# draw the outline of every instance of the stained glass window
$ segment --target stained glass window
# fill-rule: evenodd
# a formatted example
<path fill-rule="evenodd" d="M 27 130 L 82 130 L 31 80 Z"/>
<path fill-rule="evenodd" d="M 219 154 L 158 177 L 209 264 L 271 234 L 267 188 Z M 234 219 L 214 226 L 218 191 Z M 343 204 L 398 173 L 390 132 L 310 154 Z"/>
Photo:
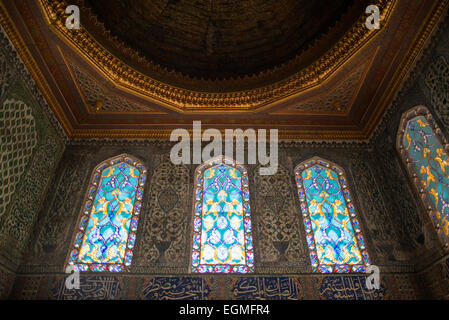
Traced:
<path fill-rule="evenodd" d="M 222 157 L 218 157 L 205 163 L 198 168 L 195 175 L 196 187 L 194 206 L 192 272 L 197 273 L 248 273 L 254 271 L 254 257 L 251 227 L 251 215 L 249 201 L 249 192 L 247 171 L 244 167 L 232 161 Z"/>
<path fill-rule="evenodd" d="M 308 246 L 310 253 L 311 262 L 314 272 L 329 273 L 365 272 L 366 268 L 370 262 L 357 217 L 355 208 L 352 202 L 344 172 L 341 168 L 319 158 L 313 158 L 300 164 L 295 171 L 296 179 Z"/>
<path fill-rule="evenodd" d="M 398 136 L 397 144 L 401 155 L 420 195 L 429 213 L 443 244 L 448 248 L 449 226 L 449 150 L 447 142 L 430 113 L 425 107 L 419 106 L 411 110 L 403 115 Z"/>
<path fill-rule="evenodd" d="M 146 169 L 140 162 L 126 155 L 122 155 L 99 164 L 94 171 L 78 227 L 74 242 L 74 247 L 69 258 L 69 264 L 74 266 L 75 271 L 102 271 L 119 272 L 127 270 L 131 264 L 141 204 L 146 177 Z"/>

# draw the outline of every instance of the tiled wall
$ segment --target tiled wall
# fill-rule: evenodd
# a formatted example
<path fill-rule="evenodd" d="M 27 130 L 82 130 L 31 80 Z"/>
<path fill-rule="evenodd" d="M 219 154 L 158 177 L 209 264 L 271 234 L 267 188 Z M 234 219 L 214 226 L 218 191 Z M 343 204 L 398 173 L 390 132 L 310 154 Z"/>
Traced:
<path fill-rule="evenodd" d="M 0 29 L 0 157 L 0 272 L 1 276 L 0 287 L 2 294 L 8 290 L 2 286 L 9 281 L 3 281 L 5 273 L 14 272 L 19 264 L 25 247 L 27 243 L 50 182 L 64 149 L 64 142 L 50 122 L 51 115 L 39 91 L 3 32 Z"/>
<path fill-rule="evenodd" d="M 169 161 L 170 143 L 138 143 L 98 141 L 67 145 L 64 152 L 61 139 L 51 124 L 29 80 L 24 76 L 21 63 L 8 48 L 7 39 L 2 38 L 0 72 L 1 107 L 6 110 L 5 101 L 20 101 L 8 117 L 17 122 L 21 131 L 25 122 L 30 131 L 21 138 L 30 143 L 20 149 L 8 168 L 2 168 L 3 172 L 12 168 L 20 173 L 12 192 L 0 214 L 0 297 L 19 299 L 393 299 L 448 298 L 448 260 L 433 264 L 437 259 L 443 259 L 444 254 L 420 201 L 411 185 L 405 168 L 395 148 L 395 139 L 401 114 L 409 108 L 422 104 L 430 109 L 443 131 L 447 135 L 447 92 L 449 52 L 447 42 L 437 40 L 429 59 L 422 62 L 410 84 L 398 97 L 380 125 L 372 144 L 304 143 L 281 143 L 279 150 L 279 170 L 275 176 L 260 176 L 257 166 L 248 166 L 252 214 L 256 272 L 249 276 L 222 275 L 216 276 L 193 276 L 189 274 L 193 187 L 195 165 L 174 165 Z M 101 161 L 125 152 L 141 160 L 149 170 L 132 266 L 130 274 L 82 274 L 80 290 L 66 290 L 64 271 L 82 204 L 93 168 Z M 365 285 L 365 275 L 312 275 L 293 171 L 296 165 L 312 156 L 319 156 L 344 167 L 372 262 L 381 268 L 381 289 L 369 291 Z M 3 129 L 0 133 L 5 141 L 14 134 Z M 449 39 L 446 31 L 439 38 Z"/>

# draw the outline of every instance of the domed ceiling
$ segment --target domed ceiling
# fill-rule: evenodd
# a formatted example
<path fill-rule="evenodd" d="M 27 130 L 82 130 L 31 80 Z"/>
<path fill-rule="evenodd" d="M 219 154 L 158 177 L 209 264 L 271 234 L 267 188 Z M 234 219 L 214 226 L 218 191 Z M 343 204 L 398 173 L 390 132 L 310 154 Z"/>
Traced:
<path fill-rule="evenodd" d="M 292 73 L 307 65 L 330 48 L 344 35 L 363 13 L 369 1 L 299 0 L 204 0 L 200 1 L 184 0 L 85 0 L 85 6 L 91 9 L 91 13 L 112 35 L 126 46 L 133 49 L 148 61 L 154 64 L 189 77 L 200 79 L 225 79 L 256 75 L 282 66 L 291 62 L 287 71 Z M 306 50 L 313 51 L 313 54 L 305 54 Z M 90 31 L 95 32 L 94 26 L 90 26 Z"/>
<path fill-rule="evenodd" d="M 35 1 L 0 1 L 1 24 L 69 138 L 73 139 L 108 138 L 167 139 L 174 128 L 191 129 L 193 121 L 202 120 L 202 129 L 253 128 L 279 129 L 280 139 L 366 141 L 372 136 L 384 113 L 410 75 L 449 6 L 449 0 L 435 1 L 368 0 L 352 1 L 319 0 L 92 0 L 39 0 Z M 68 16 L 66 9 L 69 4 L 80 7 L 81 29 L 68 29 L 65 22 Z M 369 5 L 377 5 L 380 12 L 380 29 L 367 29 L 365 8 Z"/>

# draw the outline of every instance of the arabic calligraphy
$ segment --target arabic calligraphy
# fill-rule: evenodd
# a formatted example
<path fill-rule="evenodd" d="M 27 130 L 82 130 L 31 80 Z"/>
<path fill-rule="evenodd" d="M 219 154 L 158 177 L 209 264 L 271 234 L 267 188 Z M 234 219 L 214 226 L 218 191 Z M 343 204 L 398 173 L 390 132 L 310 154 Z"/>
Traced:
<path fill-rule="evenodd" d="M 384 298 L 386 289 L 382 281 L 379 289 L 367 289 L 365 284 L 366 280 L 366 276 L 328 276 L 323 279 L 320 289 L 320 296 L 326 300 L 380 300 Z"/>
<path fill-rule="evenodd" d="M 117 278 L 109 276 L 86 276 L 80 275 L 80 289 L 67 289 L 65 285 L 65 278 L 62 279 L 53 291 L 53 298 L 59 300 L 109 300 L 116 299 L 120 295 L 121 289 L 120 283 Z"/>
<path fill-rule="evenodd" d="M 202 278 L 186 277 L 157 277 L 151 279 L 144 284 L 142 291 L 142 298 L 149 300 L 199 300 L 208 299 L 209 295 L 211 291 L 206 281 Z"/>
<path fill-rule="evenodd" d="M 249 278 L 239 278 L 235 284 L 233 290 L 234 298 L 240 300 L 260 300 L 264 299 L 273 300 L 298 300 L 299 288 L 294 278 L 282 277 L 251 277 Z"/>

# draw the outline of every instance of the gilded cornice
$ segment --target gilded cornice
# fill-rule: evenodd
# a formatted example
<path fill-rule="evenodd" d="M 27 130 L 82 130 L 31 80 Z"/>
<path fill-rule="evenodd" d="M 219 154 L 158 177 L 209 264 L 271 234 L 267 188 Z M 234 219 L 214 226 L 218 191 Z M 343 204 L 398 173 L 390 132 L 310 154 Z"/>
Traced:
<path fill-rule="evenodd" d="M 230 92 L 259 87 L 264 86 L 261 84 L 272 83 L 285 79 L 300 69 L 306 59 L 303 53 L 308 53 L 308 49 L 285 62 L 279 65 L 272 66 L 258 73 L 247 74 L 243 76 L 233 76 L 226 78 L 207 79 L 194 77 L 190 75 L 186 75 L 173 69 L 169 69 L 153 62 L 149 62 L 147 58 L 138 51 L 128 46 L 122 41 L 111 33 L 92 11 L 91 7 L 85 4 L 87 0 L 72 0 L 71 3 L 79 5 L 82 17 L 87 29 L 91 34 L 95 34 L 95 38 L 111 47 L 119 58 L 132 61 L 134 64 L 139 66 L 140 70 L 149 75 L 158 75 L 154 77 L 166 83 L 188 89 L 192 89 L 201 88 L 201 92 Z M 330 31 L 316 39 L 311 47 L 316 48 L 328 43 L 330 39 L 335 39 Z M 339 29 L 340 20 L 332 29 Z M 314 54 L 315 58 L 322 55 Z M 340 19 L 344 20 L 345 16 Z"/>
<path fill-rule="evenodd" d="M 213 109 L 214 112 L 221 111 L 247 111 L 259 108 L 279 100 L 283 99 L 320 84 L 328 78 L 352 56 L 369 43 L 372 38 L 381 31 L 373 29 L 369 31 L 365 26 L 366 16 L 362 16 L 337 44 L 311 65 L 284 80 L 255 89 L 231 92 L 204 92 L 188 90 L 158 81 L 132 68 L 116 57 L 98 43 L 83 26 L 78 30 L 68 30 L 65 25 L 67 2 L 58 0 L 39 0 L 38 2 L 51 28 L 74 50 L 93 65 L 107 78 L 117 86 L 146 97 L 151 100 L 164 106 L 180 112 L 205 111 Z M 373 2 L 382 9 L 381 22 L 387 24 L 399 0 L 378 0 Z"/>
<path fill-rule="evenodd" d="M 168 140 L 173 130 L 171 129 L 98 129 L 80 130 L 74 129 L 70 138 L 75 139 L 93 139 L 97 138 L 118 139 L 140 139 L 163 140 Z M 299 130 L 279 129 L 278 137 L 280 140 L 291 141 L 295 141 L 300 139 L 303 141 L 311 140 L 309 141 L 349 141 L 366 142 L 365 138 L 357 131 L 329 131 L 307 130 Z M 193 133 L 191 129 L 186 129 L 192 137 Z M 219 130 L 224 138 L 224 130 Z"/>

